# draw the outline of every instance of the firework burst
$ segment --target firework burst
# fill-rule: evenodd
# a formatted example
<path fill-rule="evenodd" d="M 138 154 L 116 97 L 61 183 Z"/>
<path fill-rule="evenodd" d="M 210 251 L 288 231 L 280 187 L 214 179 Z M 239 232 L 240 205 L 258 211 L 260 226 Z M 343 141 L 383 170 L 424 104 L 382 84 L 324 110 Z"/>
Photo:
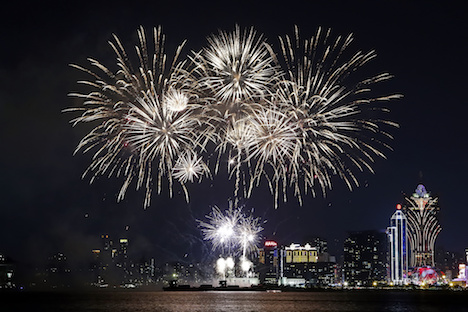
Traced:
<path fill-rule="evenodd" d="M 205 240 L 211 241 L 213 250 L 220 249 L 223 253 L 226 251 L 230 254 L 238 243 L 235 236 L 235 228 L 237 227 L 241 214 L 241 210 L 233 208 L 231 201 L 229 209 L 224 212 L 215 205 L 209 215 L 205 216 L 209 222 L 199 221 L 200 227 Z"/>
<path fill-rule="evenodd" d="M 279 37 L 282 59 L 278 60 L 271 46 L 252 29 L 243 31 L 237 26 L 233 32 L 221 32 L 208 38 L 208 45 L 199 52 L 194 52 L 185 60 L 179 61 L 183 43 L 178 47 L 170 66 L 166 66 L 167 58 L 164 49 L 164 37 L 160 27 L 154 30 L 154 47 L 150 53 L 144 30 L 138 29 L 139 45 L 135 47 L 139 67 L 135 69 L 117 36 L 110 44 L 117 56 L 117 70 L 113 71 L 94 59 L 90 59 L 92 70 L 73 65 L 91 76 L 92 80 L 79 82 L 91 88 L 91 92 L 70 94 L 83 100 L 83 107 L 69 110 L 82 112 L 72 123 L 95 123 L 95 127 L 81 140 L 75 152 L 94 152 L 93 160 L 84 175 L 91 175 L 91 182 L 100 175 L 123 177 L 124 181 L 117 200 L 123 199 L 127 189 L 135 178 L 137 189 L 146 188 L 145 207 L 149 205 L 153 186 L 160 193 L 166 183 L 171 197 L 174 183 L 180 184 L 188 202 L 189 198 L 186 183 L 201 181 L 202 177 L 218 173 L 220 165 L 226 163 L 229 177 L 235 179 L 234 195 L 237 200 L 241 186 L 245 187 L 243 197 L 249 197 L 262 180 L 267 181 L 277 207 L 280 196 L 286 201 L 290 188 L 301 204 L 303 195 L 311 192 L 315 197 L 317 190 L 324 194 L 332 187 L 333 176 L 339 176 L 350 189 L 358 185 L 357 172 L 365 170 L 373 172 L 372 165 L 377 157 L 385 157 L 383 150 L 390 148 L 384 141 L 392 136 L 385 129 L 398 125 L 381 117 L 387 110 L 379 103 L 401 97 L 398 95 L 379 95 L 374 87 L 392 77 L 386 73 L 359 79 L 358 72 L 376 56 L 374 51 L 350 53 L 352 36 L 333 38 L 330 30 L 319 29 L 310 39 L 302 40 L 297 29 L 294 36 Z"/>
<path fill-rule="evenodd" d="M 194 182 L 194 180 L 202 177 L 204 173 L 209 173 L 209 168 L 202 160 L 198 155 L 193 152 L 189 152 L 184 154 L 179 157 L 176 164 L 173 168 L 173 177 L 179 180 L 180 184 L 185 184 L 187 181 Z"/>
<path fill-rule="evenodd" d="M 242 211 L 242 207 L 236 208 L 233 202 L 230 200 L 228 209 L 223 211 L 215 205 L 209 215 L 206 216 L 207 221 L 198 221 L 205 240 L 210 241 L 214 250 L 221 250 L 221 252 L 231 256 L 241 255 L 245 258 L 247 254 L 255 254 L 258 250 L 258 244 L 260 239 L 259 235 L 263 229 L 260 224 L 260 219 L 246 214 Z"/>
<path fill-rule="evenodd" d="M 266 44 L 261 36 L 257 36 L 252 27 L 249 31 L 242 32 L 239 26 L 236 26 L 235 30 L 231 33 L 220 31 L 218 35 L 213 35 L 208 38 L 208 47 L 201 52 L 194 55 L 193 60 L 196 67 L 194 74 L 198 76 L 199 87 L 203 89 L 203 93 L 207 94 L 223 105 L 228 107 L 236 104 L 241 105 L 247 103 L 254 103 L 269 94 L 270 89 L 277 73 L 269 46 Z"/>
<path fill-rule="evenodd" d="M 201 123 L 198 118 L 197 97 L 187 89 L 181 76 L 183 63 L 177 62 L 183 44 L 178 47 L 171 67 L 167 68 L 166 63 L 167 58 L 164 49 L 164 36 L 160 27 L 154 29 L 154 53 L 149 53 L 145 32 L 141 27 L 138 31 L 139 44 L 136 48 L 139 65 L 138 69 L 134 70 L 129 57 L 117 36 L 110 44 L 117 56 L 118 71 L 114 72 L 95 60 L 90 60 L 92 66 L 97 68 L 104 76 L 79 66 L 73 66 L 91 75 L 96 80 L 80 82 L 94 89 L 88 93 L 74 93 L 70 95 L 84 99 L 84 107 L 71 111 L 83 111 L 82 115 L 71 122 L 76 123 L 99 122 L 91 132 L 82 139 L 76 150 L 86 152 L 95 150 L 93 160 L 85 174 L 92 173 L 92 180 L 101 175 L 122 175 L 125 179 L 120 191 L 118 199 L 123 199 L 126 191 L 133 178 L 137 179 L 136 188 L 146 187 L 146 196 L 144 206 L 149 207 L 153 181 L 153 171 L 156 171 L 158 194 L 162 190 L 163 176 L 167 179 L 171 196 L 173 181 L 173 167 L 178 163 L 175 172 L 180 172 L 181 163 L 191 162 L 193 158 L 178 160 L 181 155 L 192 155 L 193 150 L 202 149 L 211 136 L 208 132 L 210 128 L 205 126 L 200 131 Z M 200 173 L 199 168 L 207 169 L 198 157 L 193 174 L 185 177 L 176 173 L 177 179 L 182 185 Z"/>
<path fill-rule="evenodd" d="M 261 238 L 260 234 L 263 229 L 260 224 L 260 218 L 256 218 L 251 215 L 245 215 L 245 213 L 243 218 L 239 219 L 238 234 L 238 238 L 240 242 L 242 249 L 242 258 L 246 259 L 247 255 L 254 254 L 258 253 L 258 247 Z"/>
<path fill-rule="evenodd" d="M 286 183 L 294 188 L 296 196 L 301 200 L 301 193 L 310 190 L 315 194 L 314 187 L 318 184 L 323 193 L 332 188 L 331 177 L 337 175 L 342 178 L 350 189 L 359 184 L 354 171 L 372 170 L 372 164 L 376 157 L 385 157 L 380 148 L 390 148 L 387 144 L 377 139 L 378 136 L 392 138 L 385 130 L 386 126 L 397 127 L 395 123 L 382 119 L 373 119 L 368 117 L 375 115 L 377 111 L 386 112 L 385 108 L 381 107 L 376 103 L 402 97 L 398 95 L 377 96 L 371 87 L 392 77 L 386 73 L 380 74 L 356 81 L 356 73 L 365 65 L 376 56 L 374 51 L 363 53 L 359 51 L 346 57 L 353 36 L 332 38 L 331 30 L 323 31 L 319 29 L 314 37 L 301 41 L 297 27 L 294 38 L 287 36 L 280 38 L 280 44 L 284 59 L 286 78 L 277 84 L 272 99 L 273 104 L 290 117 L 288 125 L 293 127 L 298 141 L 294 152 L 287 155 L 289 166 L 286 170 L 276 171 L 272 179 L 275 186 L 274 192 L 278 192 L 278 182 Z"/>

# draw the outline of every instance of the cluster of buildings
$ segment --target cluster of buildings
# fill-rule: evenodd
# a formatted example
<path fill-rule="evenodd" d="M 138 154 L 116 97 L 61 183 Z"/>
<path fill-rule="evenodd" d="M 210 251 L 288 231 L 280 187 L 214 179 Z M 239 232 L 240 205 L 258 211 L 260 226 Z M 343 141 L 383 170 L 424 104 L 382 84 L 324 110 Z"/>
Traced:
<path fill-rule="evenodd" d="M 373 231 L 361 231 L 357 232 L 350 232 L 344 243 L 344 253 L 342 259 L 339 261 L 328 253 L 326 241 L 319 238 L 314 239 L 304 245 L 294 243 L 288 246 L 279 246 L 275 241 L 266 241 L 259 254 L 259 258 L 256 268 L 258 272 L 259 283 L 266 285 L 278 285 L 296 287 L 318 287 L 341 286 L 366 286 L 385 282 L 387 277 L 387 264 L 386 249 L 387 238 L 385 232 Z"/>
<path fill-rule="evenodd" d="M 266 241 L 263 248 L 260 249 L 258 261 L 256 268 L 258 275 L 259 283 L 267 285 L 284 285 L 296 287 L 319 286 L 326 286 L 335 284 L 339 282 L 339 267 L 334 256 L 329 255 L 326 241 L 319 238 L 314 238 L 311 242 L 304 245 L 293 243 L 288 246 L 281 247 L 274 241 Z"/>
<path fill-rule="evenodd" d="M 272 240 L 266 240 L 248 269 L 248 274 L 239 269 L 242 279 L 236 278 L 236 268 L 220 277 L 212 263 L 194 264 L 176 262 L 160 264 L 156 264 L 154 258 L 135 258 L 129 254 L 130 247 L 128 238 L 111 239 L 108 235 L 101 235 L 100 246 L 90 252 L 89 264 L 78 272 L 71 270 L 67 257 L 62 253 L 57 253 L 49 257 L 47 265 L 43 270 L 37 271 L 31 286 L 46 286 L 54 288 L 74 287 L 73 280 L 75 284 L 99 287 L 120 287 L 131 288 L 147 286 L 160 286 L 168 283 L 191 284 L 209 284 L 220 279 L 225 283 L 244 283 L 248 285 L 278 285 L 294 287 L 370 287 L 390 285 L 402 286 L 407 285 L 451 285 L 466 286 L 467 279 L 468 247 L 463 256 L 435 248 L 435 243 L 441 228 L 438 218 L 439 210 L 438 199 L 431 196 L 422 184 L 418 186 L 414 193 L 405 199 L 404 204 L 398 204 L 386 230 L 353 231 L 349 233 L 343 244 L 343 255 L 338 258 L 329 254 L 327 241 L 318 237 L 310 239 L 306 242 L 281 245 Z M 0 288 L 15 288 L 15 265 L 0 254 Z"/>
<path fill-rule="evenodd" d="M 200 282 L 208 279 L 201 264 L 185 264 L 177 262 L 172 262 L 157 264 L 154 257 L 143 257 L 132 254 L 130 241 L 126 238 L 113 239 L 108 234 L 100 235 L 100 243 L 98 248 L 92 249 L 86 264 L 79 267 L 72 266 L 67 256 L 60 252 L 49 256 L 45 268 L 37 268 L 33 278 L 26 287 L 44 289 L 61 289 L 86 287 L 105 288 L 124 288 L 159 287 L 172 280 L 180 280 L 187 283 L 195 281 Z"/>
<path fill-rule="evenodd" d="M 121 238 L 116 243 L 107 235 L 101 235 L 101 249 L 92 249 L 92 258 L 89 270 L 91 274 L 91 284 L 100 287 L 107 287 L 110 285 L 118 285 L 131 288 L 141 285 L 150 285 L 155 283 L 155 271 L 156 267 L 154 258 L 147 259 L 142 258 L 137 261 L 130 259 L 128 254 L 129 240 L 126 238 Z"/>
<path fill-rule="evenodd" d="M 326 249 L 326 242 L 317 240 L 308 243 L 303 246 L 296 244 L 280 247 L 276 242 L 266 241 L 264 246 L 261 250 L 257 267 L 259 274 L 259 282 L 265 284 L 275 284 L 289 286 L 341 286 L 358 287 L 392 285 L 459 285 L 466 286 L 467 274 L 465 265 L 468 261 L 468 248 L 465 252 L 465 257 L 461 257 L 449 252 L 435 249 L 435 242 L 441 228 L 438 218 L 439 210 L 438 199 L 433 197 L 428 193 L 423 185 L 419 185 L 411 196 L 406 197 L 404 205 L 398 204 L 395 211 L 390 220 L 390 225 L 386 230 L 378 231 L 362 231 L 350 232 L 343 245 L 343 258 L 338 263 L 335 258 L 329 256 Z"/>

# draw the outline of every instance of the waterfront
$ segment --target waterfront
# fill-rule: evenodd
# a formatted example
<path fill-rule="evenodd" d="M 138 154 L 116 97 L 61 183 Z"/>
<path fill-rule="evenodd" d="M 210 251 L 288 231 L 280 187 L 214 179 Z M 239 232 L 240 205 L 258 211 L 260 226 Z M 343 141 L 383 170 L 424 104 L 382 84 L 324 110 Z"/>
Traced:
<path fill-rule="evenodd" d="M 1 312 L 20 311 L 67 311 L 76 312 L 81 311 L 118 312 L 143 311 L 183 312 L 187 311 L 214 312 L 245 312 L 266 311 L 270 312 L 299 311 L 347 311 L 351 312 L 376 311 L 414 312 L 418 311 L 468 311 L 466 291 L 395 291 L 391 290 L 385 291 L 357 290 L 352 291 L 294 292 L 231 292 L 227 291 L 207 292 L 166 292 L 110 291 L 77 293 L 71 292 L 25 292 L 1 293 Z"/>

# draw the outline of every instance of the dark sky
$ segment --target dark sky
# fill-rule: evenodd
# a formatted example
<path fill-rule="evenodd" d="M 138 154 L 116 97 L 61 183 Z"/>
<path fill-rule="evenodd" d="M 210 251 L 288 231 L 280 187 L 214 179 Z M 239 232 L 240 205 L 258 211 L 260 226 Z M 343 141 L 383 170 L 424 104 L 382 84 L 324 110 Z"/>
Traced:
<path fill-rule="evenodd" d="M 392 121 L 400 123 L 386 160 L 380 159 L 374 164 L 375 174 L 365 173 L 358 176 L 362 186 L 350 193 L 338 179 L 334 180 L 335 189 L 324 199 L 308 197 L 301 208 L 294 199 L 274 210 L 272 198 L 261 188 L 245 204 L 247 208 L 255 208 L 255 215 L 266 220 L 264 235 L 288 244 L 310 235 L 319 235 L 330 240 L 344 238 L 347 230 L 385 229 L 396 204 L 403 201 L 403 193 L 412 194 L 419 182 L 440 199 L 442 231 L 436 243 L 452 251 L 462 252 L 468 243 L 464 230 L 468 216 L 464 193 L 468 189 L 466 153 L 466 118 L 468 111 L 466 99 L 468 40 L 466 9 L 461 1 L 343 1 L 294 1 L 219 1 L 215 4 L 199 1 L 186 2 L 172 1 L 108 1 L 105 5 L 90 1 L 64 2 L 58 5 L 42 1 L 34 4 L 23 2 L 7 7 L 0 22 L 0 109 L 1 169 L 0 252 L 20 261 L 40 262 L 51 253 L 62 251 L 77 260 L 99 244 L 98 238 L 101 233 L 108 233 L 115 237 L 127 236 L 135 250 L 166 259 L 189 259 L 207 247 L 200 239 L 195 220 L 203 218 L 214 204 L 225 208 L 233 190 L 221 182 L 193 185 L 193 200 L 187 205 L 180 194 L 169 200 L 165 194 L 153 196 L 153 204 L 145 211 L 142 206 L 143 193 L 130 192 L 123 202 L 115 203 L 120 184 L 113 179 L 101 179 L 90 187 L 89 179 L 80 179 L 92 155 L 72 154 L 86 127 L 71 128 L 69 121 L 73 116 L 60 111 L 77 104 L 66 94 L 77 89 L 76 81 L 84 77 L 67 65 L 73 63 L 87 66 L 86 57 L 93 57 L 109 65 L 116 62 L 108 43 L 113 32 L 120 37 L 129 51 L 136 42 L 136 29 L 141 25 L 148 29 L 161 24 L 167 36 L 168 51 L 187 38 L 186 52 L 200 49 L 206 42 L 206 37 L 220 29 L 230 31 L 236 23 L 244 27 L 253 27 L 275 45 L 279 35 L 291 34 L 297 24 L 304 36 L 312 36 L 319 26 L 332 28 L 335 34 L 355 34 L 352 49 L 367 51 L 375 48 L 379 57 L 369 65 L 374 73 L 388 71 L 396 77 L 385 85 L 386 91 L 404 94 L 404 98 L 390 103 Z"/>

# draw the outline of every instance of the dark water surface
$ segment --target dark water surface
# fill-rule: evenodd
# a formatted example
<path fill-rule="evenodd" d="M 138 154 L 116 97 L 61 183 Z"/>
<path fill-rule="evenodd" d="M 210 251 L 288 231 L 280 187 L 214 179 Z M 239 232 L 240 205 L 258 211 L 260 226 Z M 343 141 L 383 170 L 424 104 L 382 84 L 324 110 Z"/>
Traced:
<path fill-rule="evenodd" d="M 207 292 L 103 292 L 81 293 L 62 293 L 58 292 L 48 293 L 0 293 L 0 312 L 21 311 L 91 311 L 108 312 L 131 311 L 151 311 L 184 312 L 188 311 L 251 312 L 259 311 L 278 312 L 335 311 L 393 311 L 397 312 L 410 311 L 447 311 L 451 312 L 468 311 L 468 291 L 455 291 L 451 292 L 439 291 L 371 291 L 362 290 L 358 291 L 293 292 L 272 293 L 264 292 L 231 292 L 227 291 Z"/>

